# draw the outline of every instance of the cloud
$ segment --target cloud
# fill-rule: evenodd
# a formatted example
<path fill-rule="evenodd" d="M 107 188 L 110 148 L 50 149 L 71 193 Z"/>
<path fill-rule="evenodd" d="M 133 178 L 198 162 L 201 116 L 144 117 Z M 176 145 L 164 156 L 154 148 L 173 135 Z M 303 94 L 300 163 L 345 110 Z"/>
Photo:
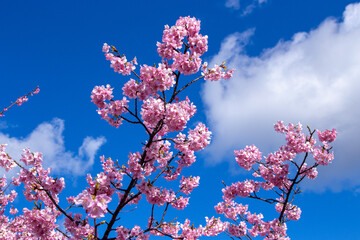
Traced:
<path fill-rule="evenodd" d="M 56 118 L 49 122 L 42 123 L 25 138 L 14 138 L 0 132 L 0 144 L 7 144 L 6 151 L 12 157 L 17 160 L 21 158 L 22 149 L 29 147 L 32 152 L 37 151 L 43 153 L 43 164 L 45 168 L 50 167 L 52 168 L 52 172 L 57 173 L 76 175 L 83 175 L 91 168 L 94 163 L 95 156 L 100 147 L 107 141 L 104 137 L 92 138 L 94 137 L 85 137 L 82 144 L 79 148 L 77 154 L 74 153 L 65 149 L 63 133 L 64 129 L 64 121 Z"/>
<path fill-rule="evenodd" d="M 239 10 L 240 8 L 240 0 L 227 0 L 225 4 L 226 7 L 230 8 L 234 8 L 235 10 Z"/>
<path fill-rule="evenodd" d="M 3 129 L 7 129 L 8 127 L 7 123 L 4 121 L 0 121 L 0 130 Z"/>
<path fill-rule="evenodd" d="M 242 8 L 242 14 L 240 15 L 244 16 L 249 14 L 257 7 L 266 2 L 268 1 L 266 0 L 251 0 L 250 3 L 246 2 Z M 240 10 L 242 3 L 241 5 L 240 0 L 226 0 L 225 5 L 228 8 L 232 8 L 235 10 Z"/>
<path fill-rule="evenodd" d="M 206 83 L 203 90 L 203 99 L 207 107 L 207 114 L 214 136 L 213 142 L 208 150 L 209 162 L 215 164 L 226 159 L 233 159 L 233 149 L 240 149 L 246 145 L 255 144 L 261 147 L 265 153 L 272 151 L 282 143 L 282 137 L 273 131 L 273 124 L 278 120 L 295 123 L 299 121 L 313 128 L 337 128 L 339 132 L 338 139 L 335 144 L 335 160 L 331 165 L 320 169 L 318 179 L 306 187 L 319 191 L 329 188 L 336 191 L 360 185 L 360 152 L 358 136 L 360 135 L 360 99 L 360 3 L 348 5 L 343 14 L 343 18 L 340 22 L 333 18 L 328 18 L 312 31 L 296 33 L 290 41 L 279 41 L 277 45 L 269 49 L 265 49 L 260 56 L 252 57 L 246 55 L 245 49 L 246 45 L 254 31 L 250 30 L 243 33 L 233 33 L 225 39 L 218 54 L 213 57 L 211 65 L 226 60 L 229 65 L 237 69 L 233 78 L 227 81 L 212 83 Z"/>

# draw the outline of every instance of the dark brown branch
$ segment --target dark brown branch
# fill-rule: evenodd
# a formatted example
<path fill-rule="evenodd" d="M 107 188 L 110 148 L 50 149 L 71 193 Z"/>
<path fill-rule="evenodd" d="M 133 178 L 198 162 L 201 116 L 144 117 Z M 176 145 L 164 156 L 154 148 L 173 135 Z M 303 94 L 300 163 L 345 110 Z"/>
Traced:
<path fill-rule="evenodd" d="M 294 187 L 296 183 L 297 178 L 300 176 L 300 171 L 298 170 L 296 175 L 292 182 L 291 186 L 288 188 L 288 192 L 286 194 L 286 198 L 283 204 L 283 207 L 281 212 L 279 218 L 278 218 L 281 223 L 285 222 L 284 221 L 283 219 L 287 204 L 288 204 L 289 198 L 291 194 L 292 190 Z M 303 160 L 301 166 L 300 164 L 300 169 L 301 169 L 305 162 L 308 156 L 308 152 L 306 152 Z"/>
<path fill-rule="evenodd" d="M 254 196 L 250 195 L 248 196 L 251 198 L 263 201 L 267 203 L 272 204 L 279 201 L 276 200 L 274 199 L 267 199 L 261 198 L 256 195 L 256 193 L 254 193 Z"/>
<path fill-rule="evenodd" d="M 64 236 L 68 238 L 70 238 L 70 236 L 69 236 L 58 228 L 54 228 L 58 231 Z"/>
<path fill-rule="evenodd" d="M 202 76 L 201 76 L 193 80 L 187 84 L 182 88 L 175 93 L 175 95 L 173 95 L 173 96 L 175 100 L 176 95 L 177 95 L 182 91 L 188 87 L 192 84 L 201 79 L 205 77 L 204 75 Z"/>

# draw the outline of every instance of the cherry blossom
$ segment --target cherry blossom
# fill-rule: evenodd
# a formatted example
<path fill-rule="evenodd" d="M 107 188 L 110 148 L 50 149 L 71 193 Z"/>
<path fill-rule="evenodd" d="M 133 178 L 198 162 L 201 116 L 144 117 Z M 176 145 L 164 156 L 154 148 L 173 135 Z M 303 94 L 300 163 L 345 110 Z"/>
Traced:
<path fill-rule="evenodd" d="M 173 219 L 176 212 L 185 209 L 190 203 L 190 195 L 199 185 L 200 176 L 185 175 L 186 169 L 196 162 L 195 152 L 205 149 L 211 142 L 211 131 L 201 122 L 191 122 L 197 111 L 196 107 L 184 93 L 186 89 L 201 79 L 212 81 L 231 78 L 235 69 L 228 70 L 224 63 L 209 68 L 207 62 L 203 63 L 202 56 L 208 49 L 208 36 L 200 34 L 200 20 L 192 17 L 180 17 L 174 26 L 165 25 L 161 43 L 157 42 L 157 50 L 162 62 L 152 65 L 141 64 L 138 73 L 135 66 L 139 61 L 135 58 L 130 61 L 113 46 L 104 43 L 102 50 L 114 71 L 130 78 L 125 79 L 120 98 L 113 97 L 118 93 L 108 84 L 94 87 L 91 93 L 91 101 L 96 105 L 98 115 L 112 126 L 118 127 L 122 124 L 139 126 L 147 137 L 138 145 L 134 145 L 129 155 L 115 160 L 104 156 L 100 157 L 101 166 L 93 176 L 89 173 L 86 177 L 87 186 L 63 200 L 65 185 L 65 178 L 51 176 L 51 169 L 44 169 L 42 154 L 26 147 L 18 161 L 7 153 L 5 144 L 0 144 L 0 166 L 7 171 L 17 168 L 20 172 L 9 181 L 6 176 L 0 177 L 0 239 L 82 239 L 107 240 L 112 239 L 123 240 L 128 239 L 147 240 L 152 236 L 164 236 L 174 239 L 194 240 L 204 236 L 216 236 L 225 233 L 231 237 L 250 239 L 260 236 L 264 239 L 277 239 L 288 240 L 286 222 L 300 220 L 301 210 L 296 204 L 296 196 L 300 193 L 299 186 L 304 178 L 316 179 L 320 165 L 325 166 L 333 162 L 334 156 L 331 144 L 337 137 L 337 130 L 313 131 L 308 127 L 309 133 L 304 133 L 302 125 L 290 123 L 286 125 L 280 121 L 274 124 L 275 131 L 284 135 L 284 144 L 275 151 L 264 156 L 254 144 L 234 152 L 235 160 L 241 168 L 252 173 L 249 177 L 230 184 L 224 183 L 222 201 L 215 206 L 215 212 L 222 217 L 205 217 L 206 226 L 193 224 L 189 219 Z M 239 198 L 247 198 L 273 204 L 277 218 L 270 219 L 259 212 L 254 212 L 251 205 L 247 205 L 237 202 Z M 19 209 L 14 206 L 19 188 L 23 188 L 23 194 L 30 207 Z M 29 100 L 27 96 L 39 93 L 39 87 L 19 98 L 8 107 L 0 112 L 0 116 L 15 104 L 20 105 Z M 141 212 L 145 220 L 136 218 L 136 225 L 128 221 L 128 215 L 140 208 L 140 204 L 149 210 Z M 200 75 L 191 80 L 191 76 L 183 77 L 183 75 Z M 315 138 L 316 131 L 319 143 Z"/>

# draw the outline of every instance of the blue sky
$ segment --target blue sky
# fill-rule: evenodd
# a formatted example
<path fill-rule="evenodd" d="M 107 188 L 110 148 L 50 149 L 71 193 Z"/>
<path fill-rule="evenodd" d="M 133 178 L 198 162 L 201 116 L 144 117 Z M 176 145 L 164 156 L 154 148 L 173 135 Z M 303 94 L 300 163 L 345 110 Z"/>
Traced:
<path fill-rule="evenodd" d="M 214 215 L 213 206 L 221 200 L 222 179 L 228 183 L 247 178 L 244 172 L 237 170 L 233 156 L 233 150 L 255 143 L 265 154 L 274 151 L 282 144 L 282 139 L 273 130 L 273 124 L 278 120 L 299 122 L 321 129 L 336 127 L 340 133 L 334 147 L 335 159 L 332 165 L 319 169 L 319 178 L 306 184 L 304 193 L 297 202 L 303 211 L 300 221 L 288 223 L 290 239 L 359 239 L 358 222 L 360 190 L 359 127 L 360 55 L 360 5 L 354 1 L 310 0 L 251 0 L 135 1 L 4 1 L 0 2 L 0 79 L 1 83 L 0 108 L 5 107 L 18 97 L 40 85 L 41 92 L 22 106 L 11 108 L 0 121 L 0 142 L 9 144 L 8 149 L 15 156 L 19 156 L 22 147 L 30 146 L 33 151 L 43 151 L 47 166 L 53 167 L 55 174 L 66 175 L 68 194 L 77 195 L 81 190 L 86 172 L 97 173 L 100 165 L 99 155 L 126 160 L 129 151 L 137 151 L 145 136 L 140 130 L 128 125 L 122 125 L 118 130 L 110 126 L 97 115 L 95 105 L 90 102 L 90 93 L 95 85 L 110 84 L 118 90 L 115 96 L 121 96 L 120 88 L 127 78 L 113 72 L 101 51 L 104 42 L 114 45 L 130 59 L 135 55 L 140 64 L 151 64 L 161 61 L 156 52 L 156 42 L 161 40 L 164 24 L 172 25 L 181 16 L 193 16 L 201 20 L 201 33 L 209 36 L 209 50 L 205 55 L 205 60 L 211 63 L 220 63 L 224 60 L 238 71 L 232 79 L 223 83 L 197 84 L 189 93 L 199 110 L 195 118 L 206 123 L 213 133 L 213 141 L 207 150 L 198 155 L 198 162 L 187 172 L 201 177 L 200 186 L 192 195 L 190 206 L 179 213 L 182 218 L 188 216 L 203 225 L 203 217 Z M 263 211 L 263 204 L 252 203 L 251 208 L 254 212 Z"/>

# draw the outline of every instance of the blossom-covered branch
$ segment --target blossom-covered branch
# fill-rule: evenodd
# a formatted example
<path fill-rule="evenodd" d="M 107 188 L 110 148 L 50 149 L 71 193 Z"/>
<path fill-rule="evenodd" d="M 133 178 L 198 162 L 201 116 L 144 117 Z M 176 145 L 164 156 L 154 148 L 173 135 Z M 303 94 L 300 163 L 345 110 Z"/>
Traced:
<path fill-rule="evenodd" d="M 0 113 L 0 117 L 3 117 L 4 116 L 4 112 L 7 111 L 16 104 L 19 106 L 21 106 L 24 102 L 28 101 L 28 96 L 30 95 L 32 96 L 34 94 L 38 94 L 40 90 L 39 87 L 37 87 L 31 91 L 23 96 L 18 98 L 15 102 L 12 102 L 9 106 L 4 108 Z"/>
<path fill-rule="evenodd" d="M 91 100 L 97 107 L 97 113 L 112 126 L 119 128 L 122 123 L 142 127 L 147 137 L 133 149 L 126 158 L 114 161 L 110 157 L 100 156 L 102 169 L 94 176 L 89 173 L 86 178 L 88 186 L 74 196 L 67 197 L 67 201 L 61 201 L 60 194 L 65 187 L 64 178 L 57 179 L 50 176 L 50 170 L 42 167 L 42 154 L 25 149 L 19 164 L 7 154 L 5 145 L 0 145 L 0 166 L 7 171 L 17 166 L 21 168 L 18 177 L 13 178 L 11 182 L 14 186 L 23 185 L 26 200 L 35 204 L 32 210 L 24 208 L 21 215 L 16 208 L 8 206 L 15 200 L 16 191 L 6 194 L 6 177 L 0 178 L 0 239 L 47 239 L 146 240 L 153 236 L 160 236 L 175 239 L 193 240 L 205 236 L 215 236 L 224 233 L 231 237 L 250 239 L 259 235 L 267 239 L 288 239 L 286 232 L 286 221 L 299 219 L 301 211 L 294 203 L 296 195 L 300 193 L 299 185 L 305 177 L 313 179 L 317 176 L 316 166 L 329 164 L 334 158 L 329 145 L 336 137 L 336 130 L 317 131 L 321 144 L 317 146 L 313 135 L 315 131 L 310 131 L 310 137 L 303 134 L 301 125 L 285 125 L 281 122 L 275 123 L 275 130 L 285 135 L 286 144 L 263 159 L 262 154 L 256 146 L 247 146 L 244 150 L 235 151 L 236 162 L 247 171 L 253 171 L 254 178 L 262 178 L 262 181 L 248 180 L 234 183 L 223 188 L 223 201 L 214 208 L 218 214 L 223 214 L 226 220 L 217 217 L 205 218 L 205 226 L 200 225 L 196 227 L 189 219 L 180 220 L 168 217 L 170 211 L 183 210 L 189 203 L 190 195 L 199 185 L 201 177 L 185 175 L 183 170 L 191 166 L 196 160 L 195 153 L 204 149 L 210 144 L 211 133 L 204 123 L 199 122 L 194 128 L 187 128 L 188 123 L 198 110 L 187 95 L 180 94 L 202 79 L 209 81 L 217 81 L 230 78 L 235 70 L 228 70 L 224 63 L 209 68 L 207 62 L 203 63 L 201 57 L 208 50 L 207 41 L 208 37 L 200 34 L 200 21 L 190 17 L 181 17 L 172 28 L 166 25 L 163 33 L 162 42 L 157 42 L 157 52 L 162 59 L 160 63 L 151 66 L 144 64 L 137 70 L 138 61 L 136 57 L 130 61 L 114 47 L 105 43 L 102 50 L 114 71 L 128 78 L 122 88 L 122 96 L 117 99 L 113 88 L 108 84 L 94 87 L 91 93 Z M 234 201 L 238 197 L 245 197 L 273 204 L 280 217 L 270 221 L 263 221 L 263 214 L 251 214 L 248 206 Z M 143 204 L 149 208 L 146 225 L 141 221 L 134 223 L 127 220 L 138 204 Z M 37 88 L 17 101 L 18 105 L 25 101 L 27 95 L 39 92 Z M 60 216 L 65 216 L 63 226 L 58 226 Z M 264 191 L 274 194 L 275 196 L 262 196 Z M 311 155 L 316 163 L 308 166 Z M 185 76 L 199 74 L 190 80 Z M 300 162 L 297 155 L 305 154 Z M 294 167 L 295 171 L 291 171 L 290 165 Z M 6 216 L 7 211 L 12 217 Z"/>

